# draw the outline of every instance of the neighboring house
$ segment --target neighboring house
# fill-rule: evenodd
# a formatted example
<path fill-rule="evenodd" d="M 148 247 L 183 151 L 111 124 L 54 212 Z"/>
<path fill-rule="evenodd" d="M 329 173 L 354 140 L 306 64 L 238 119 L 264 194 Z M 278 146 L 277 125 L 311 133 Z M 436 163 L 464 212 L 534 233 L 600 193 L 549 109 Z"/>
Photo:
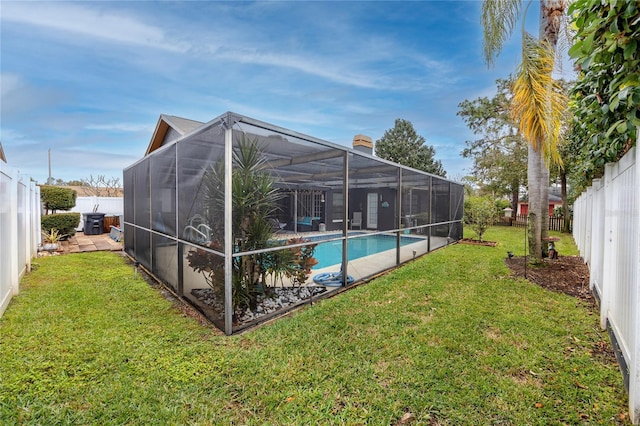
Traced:
<path fill-rule="evenodd" d="M 562 201 L 561 197 L 557 195 L 550 192 L 549 195 L 549 207 L 548 205 L 549 216 L 553 215 L 555 208 L 562 207 Z M 524 216 L 528 215 L 528 201 L 518 201 L 517 215 L 524 215 Z"/>

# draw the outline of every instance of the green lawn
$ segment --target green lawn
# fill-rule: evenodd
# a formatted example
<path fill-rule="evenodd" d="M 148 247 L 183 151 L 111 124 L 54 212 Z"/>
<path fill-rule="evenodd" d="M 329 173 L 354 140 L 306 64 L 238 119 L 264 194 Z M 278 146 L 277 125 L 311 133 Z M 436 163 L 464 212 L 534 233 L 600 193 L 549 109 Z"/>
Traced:
<path fill-rule="evenodd" d="M 541 289 L 526 281 L 512 279 L 503 261 L 508 249 L 520 256 L 524 251 L 523 229 L 495 227 L 486 232 L 485 239 L 501 242 L 496 248 L 457 244 L 437 251 L 369 283 L 240 336 L 228 337 L 185 316 L 156 290 L 135 275 L 122 258 L 112 253 L 78 254 L 38 259 L 39 268 L 24 278 L 20 295 L 14 298 L 0 321 L 0 424 L 393 424 L 410 411 L 418 424 L 511 424 L 515 425 L 610 424 L 627 422 L 627 400 L 620 371 L 612 359 L 591 351 L 608 337 L 598 329 L 598 315 L 574 298 Z M 557 244 L 562 256 L 576 252 L 569 235 Z"/>

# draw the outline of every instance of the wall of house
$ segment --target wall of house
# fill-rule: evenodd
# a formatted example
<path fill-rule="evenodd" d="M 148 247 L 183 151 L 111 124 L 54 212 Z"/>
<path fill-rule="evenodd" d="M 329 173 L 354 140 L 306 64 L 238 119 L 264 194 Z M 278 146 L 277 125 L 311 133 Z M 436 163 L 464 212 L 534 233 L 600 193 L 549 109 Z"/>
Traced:
<path fill-rule="evenodd" d="M 353 218 L 354 212 L 362 212 L 362 229 L 381 230 L 397 229 L 397 190 L 389 188 L 376 188 L 374 189 L 366 188 L 364 189 L 354 189 L 350 190 L 350 200 L 349 219 Z M 377 227 L 373 228 L 368 226 L 369 221 L 367 204 L 368 194 L 376 194 L 377 200 Z"/>
<path fill-rule="evenodd" d="M 518 203 L 517 215 L 524 215 L 524 216 L 528 215 L 528 203 Z M 552 216 L 556 207 L 560 207 L 563 205 L 560 203 L 549 203 L 549 216 Z"/>

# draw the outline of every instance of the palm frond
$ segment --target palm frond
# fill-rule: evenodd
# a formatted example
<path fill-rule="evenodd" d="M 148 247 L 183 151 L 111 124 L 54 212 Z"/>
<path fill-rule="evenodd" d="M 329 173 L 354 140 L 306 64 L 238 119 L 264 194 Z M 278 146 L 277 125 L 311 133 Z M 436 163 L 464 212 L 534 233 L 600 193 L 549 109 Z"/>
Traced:
<path fill-rule="evenodd" d="M 522 6 L 522 0 L 484 0 L 482 6 L 482 13 L 481 17 L 484 37 L 484 46 L 485 60 L 488 65 L 493 65 L 495 59 L 501 51 L 504 44 L 511 34 L 518 20 Z"/>
<path fill-rule="evenodd" d="M 521 134 L 536 151 L 541 150 L 547 164 L 563 165 L 557 147 L 563 117 L 566 111 L 567 99 L 559 82 L 552 78 L 555 54 L 554 50 L 548 41 L 539 41 L 526 32 L 523 41 L 523 60 L 517 72 L 513 90 L 514 95 L 511 110 L 512 117 L 518 124 Z"/>

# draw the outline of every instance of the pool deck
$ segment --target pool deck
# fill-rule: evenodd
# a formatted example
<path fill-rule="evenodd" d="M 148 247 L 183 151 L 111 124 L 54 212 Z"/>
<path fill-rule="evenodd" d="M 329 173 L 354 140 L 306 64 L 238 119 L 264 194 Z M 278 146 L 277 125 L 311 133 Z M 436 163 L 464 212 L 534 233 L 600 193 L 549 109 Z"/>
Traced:
<path fill-rule="evenodd" d="M 398 266 L 395 249 L 392 249 L 348 261 L 347 274 L 353 276 L 356 282 L 376 275 L 385 270 L 393 269 Z M 436 237 L 432 236 L 430 243 L 427 237 L 423 235 L 411 234 L 404 234 L 400 236 L 410 237 L 418 240 L 414 243 L 404 245 L 400 247 L 400 264 L 421 256 L 426 254 L 431 251 L 445 246 L 449 244 L 450 240 L 445 237 Z M 340 231 L 327 231 L 325 232 L 309 232 L 302 234 L 279 234 L 276 236 L 290 238 L 297 237 L 308 238 L 325 235 L 340 234 Z M 340 264 L 313 269 L 306 285 L 313 284 L 313 277 L 319 274 L 330 272 L 339 272 L 340 268 Z M 358 230 L 353 232 L 357 234 L 362 233 L 363 235 L 376 234 L 376 231 Z M 395 233 L 386 233 L 382 235 L 395 235 Z"/>
<path fill-rule="evenodd" d="M 373 276 L 384 270 L 395 268 L 397 266 L 395 249 L 388 250 L 352 260 L 348 262 L 347 270 L 349 275 L 353 276 L 357 281 Z M 426 238 L 421 241 L 405 245 L 400 247 L 400 264 L 429 253 L 429 243 Z M 442 237 L 431 237 L 431 251 L 447 245 L 447 239 Z M 339 264 L 319 269 L 313 269 L 310 279 L 317 274 L 322 273 L 339 271 L 340 265 Z"/>

